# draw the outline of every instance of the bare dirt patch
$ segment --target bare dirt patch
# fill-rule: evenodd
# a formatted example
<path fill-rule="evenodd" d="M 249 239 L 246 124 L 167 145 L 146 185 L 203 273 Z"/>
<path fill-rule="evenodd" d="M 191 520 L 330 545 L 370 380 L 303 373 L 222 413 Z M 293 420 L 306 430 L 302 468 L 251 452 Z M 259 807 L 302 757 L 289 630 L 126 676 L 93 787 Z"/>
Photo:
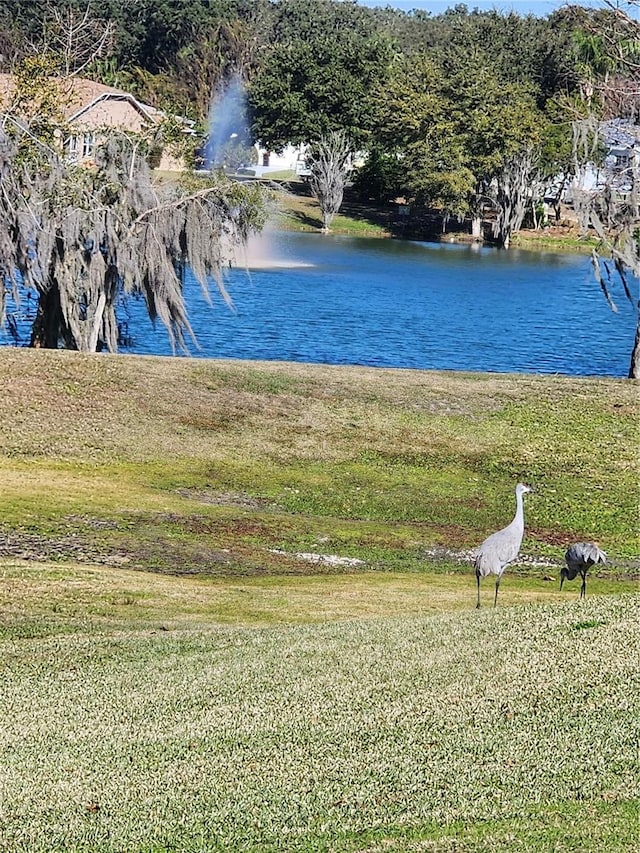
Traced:
<path fill-rule="evenodd" d="M 245 494 L 234 492 L 216 492 L 204 489 L 197 489 L 179 488 L 174 491 L 182 497 L 205 504 L 217 506 L 227 506 L 251 509 L 261 509 L 271 505 L 271 502 L 266 500 L 249 496 Z"/>

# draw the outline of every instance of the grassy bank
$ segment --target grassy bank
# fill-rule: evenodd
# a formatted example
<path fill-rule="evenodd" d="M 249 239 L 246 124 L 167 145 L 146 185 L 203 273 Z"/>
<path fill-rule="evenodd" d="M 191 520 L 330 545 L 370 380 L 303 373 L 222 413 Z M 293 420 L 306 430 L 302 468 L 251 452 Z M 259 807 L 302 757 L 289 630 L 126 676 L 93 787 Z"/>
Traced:
<path fill-rule="evenodd" d="M 635 848 L 638 807 L 638 437 L 638 384 L 620 380 L 391 370 L 187 359 L 97 356 L 4 348 L 0 350 L 3 405 L 0 409 L 0 665 L 2 672 L 0 747 L 0 850 L 9 853 L 167 853 L 171 851 L 450 851 L 543 850 L 627 853 Z M 516 480 L 531 482 L 522 559 L 503 579 L 498 610 L 476 610 L 470 552 L 488 533 L 512 518 Z M 576 581 L 558 590 L 558 572 L 565 545 L 580 538 L 598 539 L 611 562 L 589 578 L 588 599 L 580 603 Z"/>
<path fill-rule="evenodd" d="M 399 222 L 395 205 L 364 204 L 358 197 L 347 192 L 339 213 L 333 219 L 331 229 L 333 233 L 357 237 L 406 237 L 408 233 L 411 239 L 440 240 L 470 242 L 470 223 L 457 224 L 451 220 L 444 235 L 442 231 L 442 223 L 437 219 Z M 282 179 L 276 191 L 276 213 L 273 221 L 282 230 L 318 232 L 322 226 L 322 215 L 317 201 L 311 195 L 306 184 L 299 180 L 286 180 Z M 530 250 L 589 253 L 599 245 L 596 236 L 583 236 L 577 223 L 565 218 L 563 225 L 550 225 L 542 229 L 523 229 L 512 236 L 512 247 Z"/>
<path fill-rule="evenodd" d="M 296 554 L 321 552 L 358 560 L 368 569 L 418 571 L 426 565 L 454 571 L 461 555 L 512 516 L 516 481 L 530 482 L 537 491 L 527 499 L 527 531 L 523 546 L 524 557 L 560 560 L 567 543 L 580 538 L 597 539 L 612 557 L 611 573 L 637 568 L 638 408 L 637 385 L 623 380 L 469 374 L 186 359 L 85 356 L 68 352 L 38 352 L 5 348 L 0 353 L 4 400 L 0 422 L 1 511 L 7 556 L 33 553 L 61 559 L 80 557 L 164 572 L 255 575 L 340 570 L 301 559 Z"/>
<path fill-rule="evenodd" d="M 275 221 L 278 227 L 284 230 L 318 232 L 322 227 L 322 215 L 317 200 L 311 196 L 306 185 L 299 181 L 290 181 L 283 184 L 282 189 L 276 192 L 276 204 L 277 210 Z M 389 226 L 389 212 L 383 209 L 361 204 L 345 202 L 332 221 L 331 228 L 332 232 L 351 236 L 374 237 L 391 237 Z"/>

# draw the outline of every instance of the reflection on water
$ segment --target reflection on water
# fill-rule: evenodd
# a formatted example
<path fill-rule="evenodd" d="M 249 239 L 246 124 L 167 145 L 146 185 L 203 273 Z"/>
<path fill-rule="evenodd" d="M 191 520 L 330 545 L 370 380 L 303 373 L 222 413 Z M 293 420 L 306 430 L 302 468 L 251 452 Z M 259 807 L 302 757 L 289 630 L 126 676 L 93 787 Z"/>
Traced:
<path fill-rule="evenodd" d="M 186 297 L 199 348 L 191 347 L 193 356 L 476 371 L 552 373 L 579 375 L 626 376 L 636 323 L 635 311 L 621 293 L 617 294 L 618 314 L 609 309 L 593 277 L 588 256 L 510 250 L 506 251 L 455 245 L 278 232 L 252 244 L 246 257 L 226 273 L 225 281 L 235 309 L 230 311 L 216 292 L 209 305 L 192 279 L 186 283 Z M 151 326 L 143 302 L 129 302 L 120 316 L 133 341 L 130 352 L 172 355 L 165 329 Z"/>
<path fill-rule="evenodd" d="M 290 253 L 285 251 L 285 247 L 279 237 L 278 232 L 267 230 L 258 234 L 252 234 L 249 238 L 246 245 L 236 250 L 232 266 L 245 270 L 260 269 L 275 269 L 279 268 L 292 269 L 311 266 L 312 264 L 307 261 L 297 258 Z"/>

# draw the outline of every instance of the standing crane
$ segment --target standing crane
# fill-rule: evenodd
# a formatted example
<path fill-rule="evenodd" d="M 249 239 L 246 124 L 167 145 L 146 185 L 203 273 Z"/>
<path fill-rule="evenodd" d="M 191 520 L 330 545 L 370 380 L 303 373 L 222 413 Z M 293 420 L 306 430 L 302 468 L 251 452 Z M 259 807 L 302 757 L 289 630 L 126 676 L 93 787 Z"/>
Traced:
<path fill-rule="evenodd" d="M 581 599 L 586 597 L 586 578 L 588 569 L 592 566 L 598 564 L 605 564 L 607 559 L 607 555 L 599 549 L 597 543 L 585 542 L 577 542 L 569 547 L 565 555 L 565 559 L 567 566 L 562 568 L 561 573 L 560 588 L 561 590 L 565 580 L 573 580 L 579 573 L 582 579 L 580 594 Z"/>
<path fill-rule="evenodd" d="M 475 560 L 475 571 L 477 582 L 477 608 L 480 608 L 480 580 L 490 574 L 496 575 L 495 587 L 494 608 L 496 607 L 500 581 L 505 568 L 517 558 L 520 548 L 524 532 L 524 518 L 523 495 L 532 491 L 531 487 L 519 482 L 515 489 L 516 501 L 516 512 L 512 521 L 509 525 L 486 538 L 478 550 Z"/>

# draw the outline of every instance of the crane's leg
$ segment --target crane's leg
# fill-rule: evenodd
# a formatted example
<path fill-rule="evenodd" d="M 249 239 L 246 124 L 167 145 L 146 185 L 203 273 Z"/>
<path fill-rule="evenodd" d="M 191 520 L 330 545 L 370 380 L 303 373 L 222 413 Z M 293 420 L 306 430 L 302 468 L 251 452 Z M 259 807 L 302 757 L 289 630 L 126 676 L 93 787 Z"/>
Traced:
<path fill-rule="evenodd" d="M 476 571 L 477 589 L 477 600 L 476 609 L 480 609 L 481 604 L 480 603 L 480 575 L 478 571 Z"/>
<path fill-rule="evenodd" d="M 581 571 L 582 579 L 582 583 L 581 587 L 580 598 L 586 598 L 586 571 L 582 572 Z"/>
<path fill-rule="evenodd" d="M 500 576 L 498 576 L 495 583 L 494 607 L 495 608 L 497 604 L 497 600 L 500 581 L 501 580 Z"/>

